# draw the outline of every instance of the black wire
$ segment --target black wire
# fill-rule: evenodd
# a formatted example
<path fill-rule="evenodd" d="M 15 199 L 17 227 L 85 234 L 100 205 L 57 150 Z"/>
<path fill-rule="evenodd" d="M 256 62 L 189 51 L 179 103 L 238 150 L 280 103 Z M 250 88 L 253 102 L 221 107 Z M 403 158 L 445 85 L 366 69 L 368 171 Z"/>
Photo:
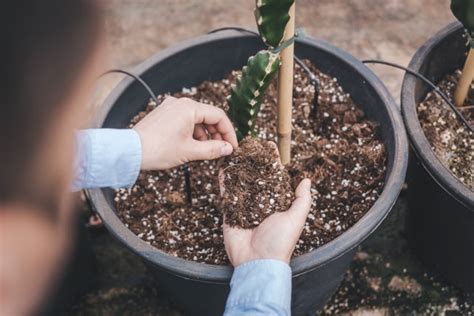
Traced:
<path fill-rule="evenodd" d="M 107 74 L 114 73 L 119 73 L 127 75 L 133 78 L 139 82 L 147 91 L 152 99 L 156 104 L 158 106 L 159 103 L 155 95 L 152 90 L 147 83 L 138 76 L 130 72 L 120 69 L 112 69 L 105 72 L 101 75 L 101 77 Z"/>
<path fill-rule="evenodd" d="M 207 34 L 211 34 L 223 31 L 232 30 L 249 33 L 250 34 L 257 36 L 259 36 L 259 34 L 258 33 L 244 28 L 238 27 L 222 27 L 220 28 L 214 29 L 208 32 Z"/>
<path fill-rule="evenodd" d="M 431 81 L 421 74 L 406 67 L 396 64 L 389 62 L 378 60 L 363 60 L 362 63 L 367 64 L 380 64 L 384 65 L 389 66 L 403 70 L 421 80 L 432 88 L 434 92 L 438 94 L 448 105 L 458 117 L 468 128 L 472 132 L 474 132 L 474 129 L 469 123 L 463 115 L 445 94 L 435 85 Z"/>

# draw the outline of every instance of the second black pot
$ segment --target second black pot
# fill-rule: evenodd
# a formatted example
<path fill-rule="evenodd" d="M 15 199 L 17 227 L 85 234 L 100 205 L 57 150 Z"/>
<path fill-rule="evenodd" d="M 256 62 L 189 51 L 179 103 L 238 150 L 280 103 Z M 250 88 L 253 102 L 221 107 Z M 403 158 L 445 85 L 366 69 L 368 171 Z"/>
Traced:
<path fill-rule="evenodd" d="M 323 41 L 311 39 L 298 39 L 295 47 L 297 56 L 310 59 L 322 71 L 337 78 L 342 87 L 350 94 L 356 103 L 361 105 L 369 118 L 378 122 L 383 126 L 381 133 L 388 155 L 385 185 L 382 194 L 365 216 L 351 228 L 333 241 L 311 252 L 293 259 L 291 265 L 293 273 L 292 310 L 294 315 L 303 315 L 322 308 L 338 287 L 351 261 L 357 246 L 374 231 L 387 215 L 398 197 L 404 179 L 408 157 L 408 145 L 399 113 L 396 104 L 383 84 L 368 68 L 348 54 Z M 125 227 L 115 213 L 113 189 L 89 190 L 92 202 L 110 232 L 145 261 L 152 268 L 160 287 L 181 307 L 189 314 L 200 315 L 217 315 L 222 314 L 229 288 L 229 283 L 232 273 L 232 267 L 191 262 L 167 254 L 147 244 Z M 233 31 L 225 31 L 192 39 L 166 50 L 147 60 L 134 70 L 150 85 L 155 93 L 175 92 L 187 87 L 195 86 L 206 80 L 220 80 L 234 69 L 240 69 L 251 55 L 264 48 L 259 38 Z M 97 127 L 125 128 L 133 116 L 145 107 L 148 97 L 145 90 L 137 83 L 127 77 L 110 94 L 97 118 Z"/>
<path fill-rule="evenodd" d="M 407 74 L 404 79 L 401 94 L 402 112 L 411 144 L 412 151 L 407 178 L 409 188 L 408 197 L 407 234 L 414 252 L 424 264 L 442 275 L 456 285 L 467 291 L 474 292 L 474 194 L 445 167 L 435 155 L 419 123 L 416 107 L 426 96 L 430 89 L 422 82 Z M 461 24 L 456 22 L 449 25 L 426 42 L 416 53 L 410 63 L 409 68 L 424 75 L 433 82 L 437 83 L 447 75 L 453 73 L 457 69 L 462 69 L 468 49 Z"/>

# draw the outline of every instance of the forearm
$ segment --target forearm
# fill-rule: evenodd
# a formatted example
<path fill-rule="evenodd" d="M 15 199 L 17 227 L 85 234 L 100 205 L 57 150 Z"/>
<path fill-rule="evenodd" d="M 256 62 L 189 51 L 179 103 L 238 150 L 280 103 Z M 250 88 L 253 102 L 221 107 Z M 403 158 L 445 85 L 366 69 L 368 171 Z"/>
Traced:
<path fill-rule="evenodd" d="M 128 187 L 132 186 L 135 182 L 140 170 L 141 160 L 141 144 L 139 135 L 133 129 L 91 129 L 79 131 L 77 135 L 77 145 L 75 165 L 75 178 L 71 189 L 75 191 L 86 188 L 114 187 L 112 188 Z"/>
<path fill-rule="evenodd" d="M 228 316 L 233 315 L 290 315 L 291 305 L 291 268 L 285 262 L 277 260 L 255 260 L 243 264 L 237 267 L 234 271 L 231 282 L 231 291 L 227 300 L 226 308 L 224 314 Z"/>

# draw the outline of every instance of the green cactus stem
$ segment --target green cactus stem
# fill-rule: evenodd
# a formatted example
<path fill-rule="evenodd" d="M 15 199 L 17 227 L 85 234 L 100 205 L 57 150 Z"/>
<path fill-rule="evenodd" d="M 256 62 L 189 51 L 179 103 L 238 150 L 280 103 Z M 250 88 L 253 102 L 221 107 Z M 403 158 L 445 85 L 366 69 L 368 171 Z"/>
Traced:
<path fill-rule="evenodd" d="M 457 19 L 463 24 L 466 30 L 468 35 L 471 48 L 474 48 L 474 0 L 451 0 L 451 8 L 452 12 Z"/>
<path fill-rule="evenodd" d="M 264 43 L 271 48 L 275 48 L 279 46 L 283 40 L 285 28 L 290 18 L 288 11 L 293 4 L 295 0 L 256 0 L 256 4 L 255 15 L 259 32 Z"/>
<path fill-rule="evenodd" d="M 260 109 L 262 98 L 269 84 L 279 69 L 280 62 L 279 55 L 269 51 L 263 50 L 248 59 L 247 65 L 243 67 L 241 75 L 231 89 L 231 93 L 228 98 L 229 108 L 229 117 L 234 123 L 238 139 L 240 140 L 249 135 L 255 136 L 255 123 L 257 115 Z"/>
<path fill-rule="evenodd" d="M 257 0 L 256 3 L 255 15 L 257 22 L 259 32 L 262 39 L 269 49 L 260 51 L 255 55 L 249 58 L 247 65 L 243 67 L 242 73 L 233 86 L 228 100 L 229 108 L 228 114 L 234 125 L 239 140 L 249 135 L 256 136 L 255 125 L 256 118 L 260 108 L 262 98 L 269 84 L 277 72 L 280 66 L 280 58 L 279 53 L 285 47 L 292 44 L 295 38 L 282 43 L 286 25 L 290 19 L 289 10 L 295 0 Z"/>

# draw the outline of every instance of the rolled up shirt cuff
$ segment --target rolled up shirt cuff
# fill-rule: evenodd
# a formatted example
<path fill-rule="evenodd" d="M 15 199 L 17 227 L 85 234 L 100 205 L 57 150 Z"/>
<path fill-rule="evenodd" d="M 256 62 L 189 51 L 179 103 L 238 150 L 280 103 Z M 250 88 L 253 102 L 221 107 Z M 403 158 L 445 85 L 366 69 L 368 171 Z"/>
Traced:
<path fill-rule="evenodd" d="M 227 300 L 225 315 L 235 315 L 239 314 L 252 315 L 264 315 L 268 314 L 277 315 L 290 315 L 291 307 L 291 281 L 292 275 L 290 266 L 286 263 L 279 260 L 266 259 L 252 261 L 242 264 L 235 268 L 231 281 L 231 291 Z"/>
<path fill-rule="evenodd" d="M 129 188 L 134 184 L 138 176 L 140 170 L 142 154 L 140 137 L 136 131 L 132 129 L 89 129 L 78 132 L 77 140 L 76 175 L 73 185 L 73 190 L 88 188 L 110 187 L 115 188 Z"/>

